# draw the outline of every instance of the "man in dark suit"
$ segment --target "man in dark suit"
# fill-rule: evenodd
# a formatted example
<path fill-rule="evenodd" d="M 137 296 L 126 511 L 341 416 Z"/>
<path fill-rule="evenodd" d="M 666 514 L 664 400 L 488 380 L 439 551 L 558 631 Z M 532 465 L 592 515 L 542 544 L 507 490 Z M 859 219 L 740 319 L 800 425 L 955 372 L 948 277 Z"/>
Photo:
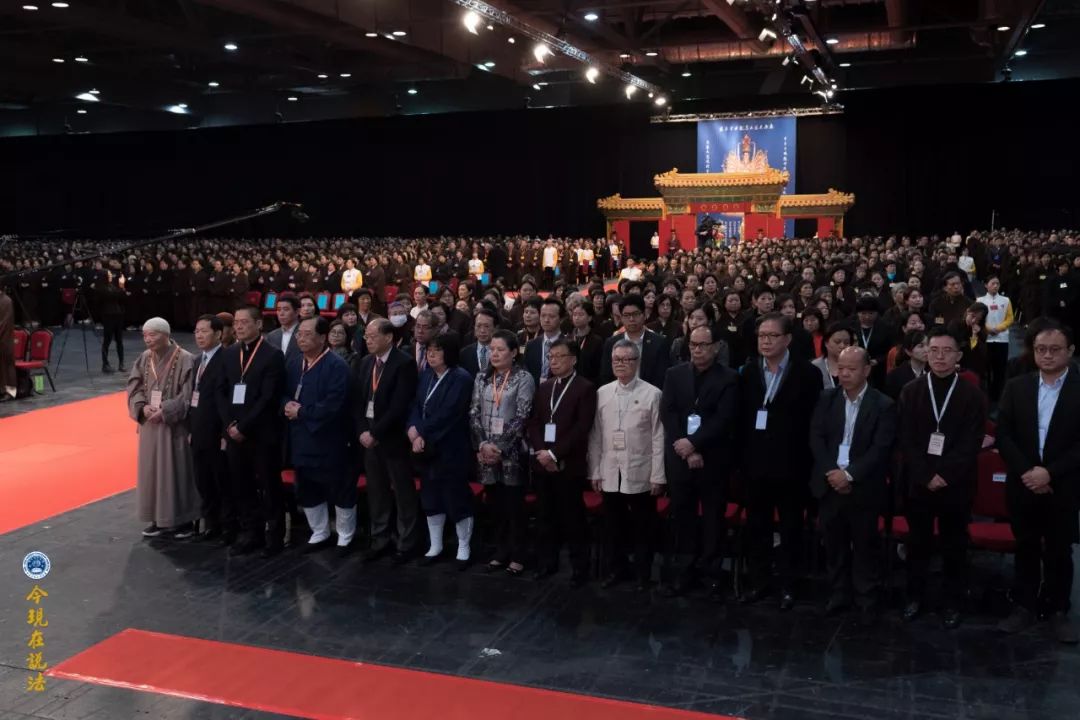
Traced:
<path fill-rule="evenodd" d="M 490 362 L 490 343 L 493 335 L 498 326 L 498 320 L 496 314 L 488 308 L 481 308 L 476 311 L 473 323 L 473 332 L 476 342 L 466 345 L 461 351 L 459 365 L 474 377 L 487 370 Z"/>
<path fill-rule="evenodd" d="M 810 427 L 810 446 L 814 460 L 810 483 L 811 492 L 819 500 L 820 520 L 824 533 L 831 596 L 826 606 L 826 615 L 836 615 L 851 605 L 853 592 L 861 613 L 861 623 L 868 627 L 876 622 L 876 607 L 880 581 L 878 570 L 880 555 L 877 521 L 886 497 L 886 478 L 897 427 L 896 409 L 892 400 L 867 384 L 872 370 L 868 353 L 862 347 L 850 347 L 841 352 L 838 362 L 840 387 L 825 390 L 818 401 Z"/>
<path fill-rule="evenodd" d="M 488 247 L 486 268 L 493 281 L 505 279 L 507 271 L 507 265 L 508 257 L 502 243 L 497 242 Z"/>
<path fill-rule="evenodd" d="M 666 372 L 670 364 L 670 341 L 663 336 L 645 328 L 645 302 L 641 295 L 631 294 L 622 298 L 620 308 L 625 332 L 616 334 L 606 340 L 602 351 L 601 386 L 615 380 L 611 363 L 612 350 L 619 340 L 626 339 L 632 342 L 638 347 L 640 356 L 639 369 L 639 378 L 662 390 Z"/>
<path fill-rule="evenodd" d="M 296 342 L 295 333 L 298 326 L 300 302 L 297 296 L 291 295 L 286 295 L 278 298 L 275 310 L 280 326 L 266 335 L 265 340 L 267 344 L 283 352 L 285 362 L 288 363 L 301 356 L 301 352 Z"/>
<path fill-rule="evenodd" d="M 562 336 L 561 326 L 565 312 L 565 308 L 562 302 L 553 296 L 549 296 L 543 299 L 540 310 L 540 319 L 541 335 L 527 343 L 525 350 L 525 368 L 533 377 L 534 382 L 538 387 L 542 382 L 550 377 L 550 369 L 548 361 L 548 354 L 553 343 Z"/>
<path fill-rule="evenodd" d="M 791 320 L 779 313 L 766 313 L 757 321 L 756 358 L 745 366 L 741 376 L 739 434 L 741 453 L 741 481 L 747 509 L 747 539 L 751 581 L 750 589 L 740 598 L 744 602 L 754 602 L 766 596 L 771 590 L 773 543 L 773 515 L 779 513 L 781 546 L 777 569 L 781 585 L 780 609 L 789 611 L 795 604 L 795 584 L 803 550 L 803 520 L 807 497 L 807 473 L 812 461 L 808 440 L 810 419 L 823 385 L 821 372 L 804 359 L 792 356 L 788 349 L 791 339 Z"/>
<path fill-rule="evenodd" d="M 204 528 L 197 540 L 211 540 L 224 535 L 229 544 L 234 540 L 236 531 L 236 510 L 228 480 L 228 465 L 224 449 L 223 433 L 227 424 L 229 397 L 227 390 L 225 362 L 221 342 L 224 325 L 217 316 L 208 314 L 197 318 L 194 335 L 196 344 L 201 352 L 198 360 L 193 393 L 189 407 L 188 420 L 196 484 L 200 497 Z"/>
<path fill-rule="evenodd" d="M 937 520 L 937 542 L 943 558 L 944 591 L 942 621 L 946 630 L 958 627 L 961 621 L 960 609 L 967 590 L 967 557 L 968 525 L 977 471 L 977 456 L 983 440 L 986 415 L 986 400 L 978 387 L 959 379 L 957 368 L 962 356 L 959 340 L 942 327 L 937 325 L 929 333 L 928 359 L 930 368 L 925 380 L 914 381 L 905 386 L 900 395 L 898 448 L 902 457 L 900 481 L 905 494 L 905 513 L 910 529 L 907 547 L 908 601 L 903 614 L 905 621 L 912 621 L 921 614 Z"/>
<path fill-rule="evenodd" d="M 390 320 L 380 319 L 369 324 L 364 333 L 369 355 L 354 364 L 352 375 L 353 414 L 360 443 L 363 448 L 369 501 L 371 546 L 364 559 L 374 560 L 392 550 L 390 520 L 392 511 L 396 508 L 397 528 L 395 563 L 400 564 L 408 561 L 422 545 L 418 523 L 419 502 L 413 478 L 410 443 L 407 437 L 407 423 L 418 380 L 416 364 L 409 356 L 393 347 L 394 329 Z"/>
<path fill-rule="evenodd" d="M 1074 349 L 1073 333 L 1068 327 L 1050 320 L 1036 336 L 1033 348 L 1038 371 L 1018 377 L 1007 383 L 1001 399 L 997 429 L 998 447 L 1008 467 L 1006 497 L 1016 545 L 1014 598 L 1017 604 L 1011 615 L 998 626 L 1005 633 L 1017 633 L 1032 625 L 1038 612 L 1040 581 L 1046 610 L 1051 613 L 1054 635 L 1062 643 L 1077 644 L 1078 630 L 1068 617 L 1073 577 L 1072 545 L 1080 541 L 1078 510 L 1080 471 L 1080 416 L 1074 411 L 1080 404 L 1080 375 L 1070 367 Z"/>
<path fill-rule="evenodd" d="M 261 337 L 261 313 L 256 307 L 246 306 L 237 310 L 234 317 L 234 329 L 237 342 L 223 351 L 226 379 L 226 420 L 227 452 L 232 490 L 240 513 L 242 538 L 233 548 L 239 555 L 261 547 L 265 556 L 277 555 L 283 549 L 285 526 L 284 495 L 280 474 L 282 459 L 282 420 L 280 416 L 280 403 L 284 380 L 284 356 Z"/>
<path fill-rule="evenodd" d="M 866 350 L 872 362 L 871 385 L 879 390 L 884 388 L 886 361 L 888 353 L 895 343 L 890 327 L 880 319 L 880 307 L 876 298 L 871 296 L 862 296 L 856 302 L 856 318 L 852 324 L 854 338 L 858 346 Z"/>
<path fill-rule="evenodd" d="M 427 344 L 434 335 L 434 326 L 435 320 L 431 311 L 427 309 L 419 312 L 414 320 L 413 331 L 413 339 L 407 345 L 409 355 L 415 362 L 418 374 L 427 368 L 426 352 Z M 358 343 L 366 346 L 365 336 L 358 334 Z M 365 346 L 365 355 L 367 354 Z"/>
<path fill-rule="evenodd" d="M 577 587 L 586 583 L 589 556 L 586 538 L 586 522 L 583 495 L 587 473 L 586 455 L 597 404 L 595 385 L 576 373 L 577 345 L 565 337 L 553 341 L 549 351 L 551 378 L 541 383 L 536 393 L 526 428 L 529 445 L 533 448 L 534 474 L 538 496 L 538 578 L 548 577 L 558 572 L 559 539 L 567 544 L 572 568 L 571 585 Z"/>
<path fill-rule="evenodd" d="M 694 579 L 695 563 L 700 557 L 702 569 L 710 584 L 710 595 L 715 601 L 723 598 L 719 580 L 724 556 L 723 545 L 727 485 L 732 465 L 734 435 L 738 413 L 738 373 L 716 361 L 719 344 L 712 327 L 708 325 L 694 329 L 689 338 L 691 360 L 667 370 L 662 396 L 661 413 L 666 435 L 665 470 L 671 502 L 673 539 L 668 564 L 674 576 L 662 592 L 669 597 L 683 594 Z M 698 518 L 699 502 L 701 507 L 700 528 Z"/>

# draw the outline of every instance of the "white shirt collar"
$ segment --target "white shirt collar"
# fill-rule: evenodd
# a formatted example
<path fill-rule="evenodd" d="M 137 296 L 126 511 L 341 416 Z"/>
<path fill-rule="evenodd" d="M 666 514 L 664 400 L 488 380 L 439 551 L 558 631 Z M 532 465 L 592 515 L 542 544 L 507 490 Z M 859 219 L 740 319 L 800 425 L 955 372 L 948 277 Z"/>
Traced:
<path fill-rule="evenodd" d="M 220 343 L 208 350 L 202 352 L 205 358 L 207 363 L 211 360 L 218 350 L 222 347 Z"/>
<path fill-rule="evenodd" d="M 1061 389 L 1070 369 L 1066 368 L 1065 372 L 1053 382 L 1049 383 L 1046 380 L 1042 371 L 1039 372 L 1040 384 L 1050 390 L 1056 390 Z"/>

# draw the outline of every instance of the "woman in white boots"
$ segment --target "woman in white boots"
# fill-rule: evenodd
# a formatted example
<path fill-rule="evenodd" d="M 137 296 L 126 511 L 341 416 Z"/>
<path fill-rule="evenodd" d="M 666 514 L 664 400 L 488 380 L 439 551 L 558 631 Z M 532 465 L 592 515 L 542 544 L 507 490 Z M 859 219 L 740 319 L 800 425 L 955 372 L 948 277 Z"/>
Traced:
<path fill-rule="evenodd" d="M 410 416 L 408 434 L 418 466 L 422 468 L 421 481 L 421 502 L 427 518 L 431 546 L 419 563 L 428 566 L 442 558 L 444 531 L 448 516 L 455 527 L 458 541 L 456 558 L 459 569 L 463 570 L 469 566 L 471 559 L 470 546 L 474 523 L 474 497 L 468 481 L 473 475 L 469 414 L 473 383 L 472 376 L 458 365 L 460 343 L 455 334 L 444 334 L 433 337 L 426 349 L 427 368 L 419 376 L 416 399 Z"/>

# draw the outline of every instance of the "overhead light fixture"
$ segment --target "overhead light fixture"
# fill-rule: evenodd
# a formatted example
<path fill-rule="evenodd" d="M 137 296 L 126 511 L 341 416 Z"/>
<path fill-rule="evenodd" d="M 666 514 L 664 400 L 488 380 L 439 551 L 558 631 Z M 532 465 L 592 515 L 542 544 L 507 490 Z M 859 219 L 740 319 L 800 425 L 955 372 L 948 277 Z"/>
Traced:
<path fill-rule="evenodd" d="M 692 74 L 689 70 L 685 70 L 681 75 L 684 78 L 693 76 L 692 75 Z"/>
<path fill-rule="evenodd" d="M 844 68 L 846 68 L 851 67 L 852 63 L 848 62 L 841 62 L 840 64 L 839 62 L 839 67 Z"/>
<path fill-rule="evenodd" d="M 777 35 L 771 28 L 765 27 L 760 31 L 758 38 L 760 42 L 764 42 L 769 39 L 776 39 Z"/>
<path fill-rule="evenodd" d="M 624 91 L 628 100 L 636 93 L 638 89 L 636 85 L 630 84 L 626 84 Z"/>
<path fill-rule="evenodd" d="M 51 60 L 55 63 L 61 64 L 65 62 L 64 58 L 55 57 Z"/>
<path fill-rule="evenodd" d="M 494 25 L 489 23 L 487 26 L 486 25 L 488 31 L 493 31 L 494 29 Z"/>
<path fill-rule="evenodd" d="M 649 92 L 648 96 L 650 99 L 654 98 L 654 94 L 653 92 Z"/>
<path fill-rule="evenodd" d="M 299 98 L 296 96 L 288 96 L 286 101 L 293 102 L 298 102 Z"/>
<path fill-rule="evenodd" d="M 69 3 L 65 2 L 52 2 L 51 6 L 58 9 L 65 9 L 69 7 Z"/>
<path fill-rule="evenodd" d="M 1023 57 L 1027 55 L 1029 51 L 1022 49 L 1015 51 L 1015 56 L 1018 57 Z"/>
<path fill-rule="evenodd" d="M 489 68 L 484 64 L 477 64 L 476 67 L 481 70 L 486 72 L 490 72 L 490 68 Z"/>
<path fill-rule="evenodd" d="M 785 56 L 782 62 L 782 66 L 786 67 L 790 64 L 792 60 L 792 56 L 790 55 L 785 55 Z"/>
<path fill-rule="evenodd" d="M 585 71 L 585 76 L 588 82 L 595 84 L 597 79 L 600 75 L 600 71 L 594 67 L 590 67 Z"/>
<path fill-rule="evenodd" d="M 328 74 L 322 73 L 321 73 L 316 76 L 320 79 L 328 79 Z"/>
<path fill-rule="evenodd" d="M 185 103 L 178 103 L 177 106 L 178 107 L 185 110 L 188 109 L 188 105 Z"/>
<path fill-rule="evenodd" d="M 661 95 L 655 98 L 654 103 L 658 106 L 664 106 L 667 102 L 666 97 Z"/>
<path fill-rule="evenodd" d="M 620 53 L 619 56 L 622 59 L 628 59 L 632 56 L 628 53 Z"/>
<path fill-rule="evenodd" d="M 658 52 L 654 50 L 650 50 L 645 53 L 646 57 L 656 57 L 660 54 Z"/>
<path fill-rule="evenodd" d="M 97 89 L 90 89 L 89 94 L 97 96 L 98 95 L 100 95 L 100 91 Z"/>
<path fill-rule="evenodd" d="M 410 95 L 417 95 L 419 91 L 415 88 L 409 88 L 406 92 Z"/>
<path fill-rule="evenodd" d="M 838 38 L 834 37 L 831 37 L 826 40 L 826 44 L 831 45 L 836 45 L 840 42 Z"/>
<path fill-rule="evenodd" d="M 238 46 L 234 43 L 229 42 L 224 45 L 224 49 L 227 51 L 234 52 L 238 50 Z"/>
<path fill-rule="evenodd" d="M 340 77 L 343 78 L 349 78 L 351 77 L 351 73 L 346 73 L 340 73 Z"/>
<path fill-rule="evenodd" d="M 22 9 L 26 11 L 36 11 L 40 8 L 39 7 L 35 5 L 24 5 L 23 4 Z"/>
<path fill-rule="evenodd" d="M 87 58 L 83 56 L 78 56 L 74 58 L 75 62 L 81 63 L 85 63 L 89 62 L 88 58 Z"/>
<path fill-rule="evenodd" d="M 211 88 L 217 88 L 220 86 L 219 82 L 215 81 L 210 81 L 206 84 Z"/>
<path fill-rule="evenodd" d="M 84 93 L 74 96 L 78 99 L 87 102 L 99 102 L 100 100 L 97 95 L 93 90 L 89 92 Z"/>
<path fill-rule="evenodd" d="M 534 90 L 541 91 L 542 89 L 541 85 L 538 83 L 534 83 L 532 86 Z"/>
<path fill-rule="evenodd" d="M 584 15 L 584 19 L 589 22 L 594 22 L 599 19 L 599 15 L 594 12 L 589 12 Z"/>
<path fill-rule="evenodd" d="M 1046 24 L 1042 22 L 1031 25 L 1031 29 L 1042 29 L 1046 27 Z"/>
<path fill-rule="evenodd" d="M 804 75 L 801 80 L 799 84 L 806 84 L 808 83 L 812 85 L 813 81 L 808 75 Z"/>
<path fill-rule="evenodd" d="M 513 37 L 509 37 L 508 39 L 508 43 L 510 44 L 514 44 L 516 43 L 516 39 Z"/>
<path fill-rule="evenodd" d="M 1010 30 L 1011 28 L 1010 26 L 1006 25 L 1002 25 L 997 27 L 997 31 L 1001 32 L 1005 32 Z"/>
<path fill-rule="evenodd" d="M 537 62 L 544 63 L 547 56 L 553 54 L 551 48 L 546 44 L 541 42 L 536 44 L 533 49 L 533 55 Z"/>
<path fill-rule="evenodd" d="M 392 32 L 393 37 L 404 37 L 407 35 L 407 31 L 397 30 Z"/>
<path fill-rule="evenodd" d="M 165 108 L 166 111 L 173 114 L 188 114 L 186 107 L 186 105 L 172 105 Z"/>
<path fill-rule="evenodd" d="M 80 108 L 76 110 L 77 114 L 84 115 L 88 113 L 89 112 L 85 109 Z"/>
<path fill-rule="evenodd" d="M 546 81 L 542 81 L 537 83 L 536 84 L 542 87 L 547 86 L 550 84 Z"/>
<path fill-rule="evenodd" d="M 378 33 L 376 32 L 366 32 L 364 37 L 371 38 L 376 38 L 378 37 Z"/>
<path fill-rule="evenodd" d="M 474 11 L 468 11 L 463 17 L 463 23 L 466 29 L 471 33 L 475 35 L 478 34 L 478 28 L 482 20 L 481 16 Z"/>
<path fill-rule="evenodd" d="M 826 96 L 831 99 L 834 95 L 834 89 L 830 89 L 826 91 Z"/>

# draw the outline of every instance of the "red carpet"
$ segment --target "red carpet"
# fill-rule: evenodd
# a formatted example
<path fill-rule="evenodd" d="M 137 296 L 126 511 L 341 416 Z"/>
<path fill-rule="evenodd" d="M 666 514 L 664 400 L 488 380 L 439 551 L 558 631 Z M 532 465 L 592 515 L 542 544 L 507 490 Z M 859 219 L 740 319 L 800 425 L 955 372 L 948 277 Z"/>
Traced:
<path fill-rule="evenodd" d="M 128 418 L 124 392 L 34 411 L 0 420 L 0 534 L 37 522 L 134 487 L 136 474 L 136 424 Z"/>
<path fill-rule="evenodd" d="M 581 719 L 586 720 L 718 720 L 719 716 L 491 682 L 128 629 L 63 662 L 46 673 L 54 677 L 137 690 L 319 720 L 344 720 L 349 717 L 376 720 L 474 720 L 478 717 L 521 720 Z"/>

